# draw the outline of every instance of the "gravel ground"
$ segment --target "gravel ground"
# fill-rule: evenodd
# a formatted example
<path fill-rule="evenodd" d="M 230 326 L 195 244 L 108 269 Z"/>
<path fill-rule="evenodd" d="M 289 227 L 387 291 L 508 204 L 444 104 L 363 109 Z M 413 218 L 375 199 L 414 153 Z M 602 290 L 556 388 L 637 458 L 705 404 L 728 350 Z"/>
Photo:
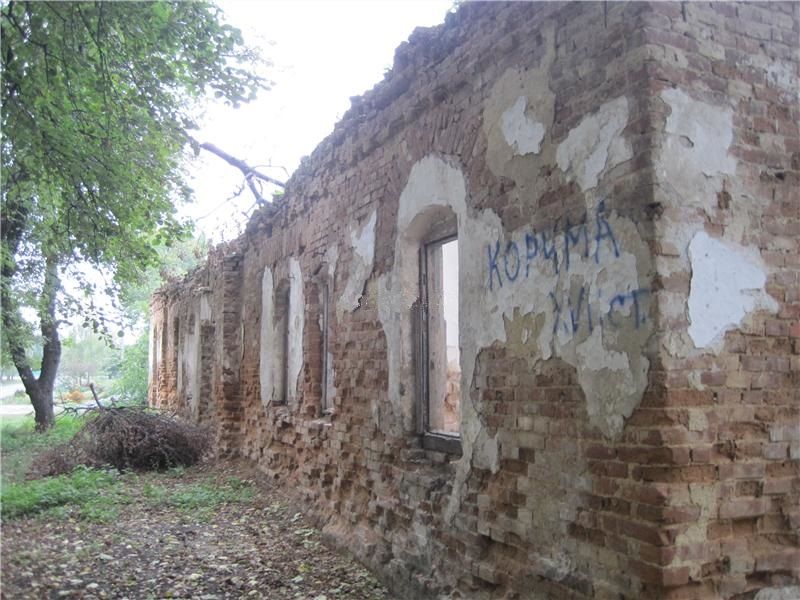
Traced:
<path fill-rule="evenodd" d="M 386 589 L 360 564 L 321 543 L 319 534 L 279 490 L 267 485 L 241 465 L 219 464 L 163 474 L 130 474 L 121 476 L 111 498 L 98 504 L 100 509 L 92 519 L 63 507 L 30 517 L 2 521 L 2 598 L 51 598 L 196 598 L 209 600 L 227 598 L 390 599 Z"/>

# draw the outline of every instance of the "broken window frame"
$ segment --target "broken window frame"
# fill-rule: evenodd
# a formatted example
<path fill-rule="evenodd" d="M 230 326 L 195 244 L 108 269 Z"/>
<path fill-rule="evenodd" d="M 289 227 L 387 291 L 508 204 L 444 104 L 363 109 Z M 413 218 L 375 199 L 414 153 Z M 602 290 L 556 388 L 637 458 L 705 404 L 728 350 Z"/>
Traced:
<path fill-rule="evenodd" d="M 429 266 L 432 249 L 441 247 L 450 242 L 458 240 L 458 234 L 454 227 L 445 227 L 446 234 L 440 227 L 422 243 L 419 253 L 419 298 L 416 311 L 415 336 L 417 338 L 416 361 L 417 393 L 417 426 L 423 448 L 453 454 L 461 454 L 461 432 L 453 433 L 430 429 L 430 380 L 429 313 Z"/>

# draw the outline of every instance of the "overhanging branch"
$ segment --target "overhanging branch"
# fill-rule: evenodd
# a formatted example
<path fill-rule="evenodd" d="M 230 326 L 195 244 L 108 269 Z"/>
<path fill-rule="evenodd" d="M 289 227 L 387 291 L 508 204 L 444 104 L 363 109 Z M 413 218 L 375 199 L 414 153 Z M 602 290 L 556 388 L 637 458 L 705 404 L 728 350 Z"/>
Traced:
<path fill-rule="evenodd" d="M 192 142 L 192 144 L 215 155 L 234 167 L 241 171 L 245 178 L 245 181 L 259 203 L 267 204 L 267 200 L 261 195 L 255 184 L 255 180 L 260 180 L 272 184 L 281 188 L 285 188 L 285 183 L 269 176 L 252 167 L 242 160 L 231 155 L 213 144 L 206 142 L 202 143 L 187 134 L 187 138 Z"/>

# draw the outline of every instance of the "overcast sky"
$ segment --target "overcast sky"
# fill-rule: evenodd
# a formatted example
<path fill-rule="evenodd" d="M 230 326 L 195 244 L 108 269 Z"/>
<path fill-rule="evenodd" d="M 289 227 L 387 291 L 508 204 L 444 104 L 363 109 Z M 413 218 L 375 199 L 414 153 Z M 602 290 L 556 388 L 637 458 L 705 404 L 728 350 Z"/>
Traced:
<path fill-rule="evenodd" d="M 440 24 L 453 3 L 449 0 L 218 0 L 230 23 L 242 29 L 246 42 L 257 47 L 272 64 L 263 74 L 275 84 L 271 90 L 263 92 L 258 100 L 238 109 L 217 105 L 210 106 L 203 120 L 203 129 L 197 136 L 200 141 L 210 142 L 253 165 L 270 164 L 283 167 L 290 173 L 296 168 L 302 156 L 309 155 L 349 107 L 351 96 L 361 95 L 382 79 L 385 71 L 391 67 L 395 48 L 408 37 L 415 27 Z M 242 181 L 240 173 L 215 157 L 204 153 L 190 165 L 197 201 L 180 212 L 196 219 L 197 228 L 215 241 L 230 240 L 237 236 L 246 220 L 243 214 L 253 207 L 254 200 L 248 191 L 235 200 L 227 200 Z M 289 177 L 282 169 L 261 168 L 282 181 Z"/>

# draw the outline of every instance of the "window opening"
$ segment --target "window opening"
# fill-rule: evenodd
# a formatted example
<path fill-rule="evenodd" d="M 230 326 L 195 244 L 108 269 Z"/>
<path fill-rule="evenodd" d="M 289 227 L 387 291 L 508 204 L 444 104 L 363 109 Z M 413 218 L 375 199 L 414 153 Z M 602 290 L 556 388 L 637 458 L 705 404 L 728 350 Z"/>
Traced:
<path fill-rule="evenodd" d="M 460 385 L 459 334 L 459 296 L 458 243 L 456 235 L 425 244 L 421 264 L 421 295 L 422 303 L 421 350 L 423 383 L 421 393 L 422 403 L 423 433 L 456 438 L 460 435 Z"/>

